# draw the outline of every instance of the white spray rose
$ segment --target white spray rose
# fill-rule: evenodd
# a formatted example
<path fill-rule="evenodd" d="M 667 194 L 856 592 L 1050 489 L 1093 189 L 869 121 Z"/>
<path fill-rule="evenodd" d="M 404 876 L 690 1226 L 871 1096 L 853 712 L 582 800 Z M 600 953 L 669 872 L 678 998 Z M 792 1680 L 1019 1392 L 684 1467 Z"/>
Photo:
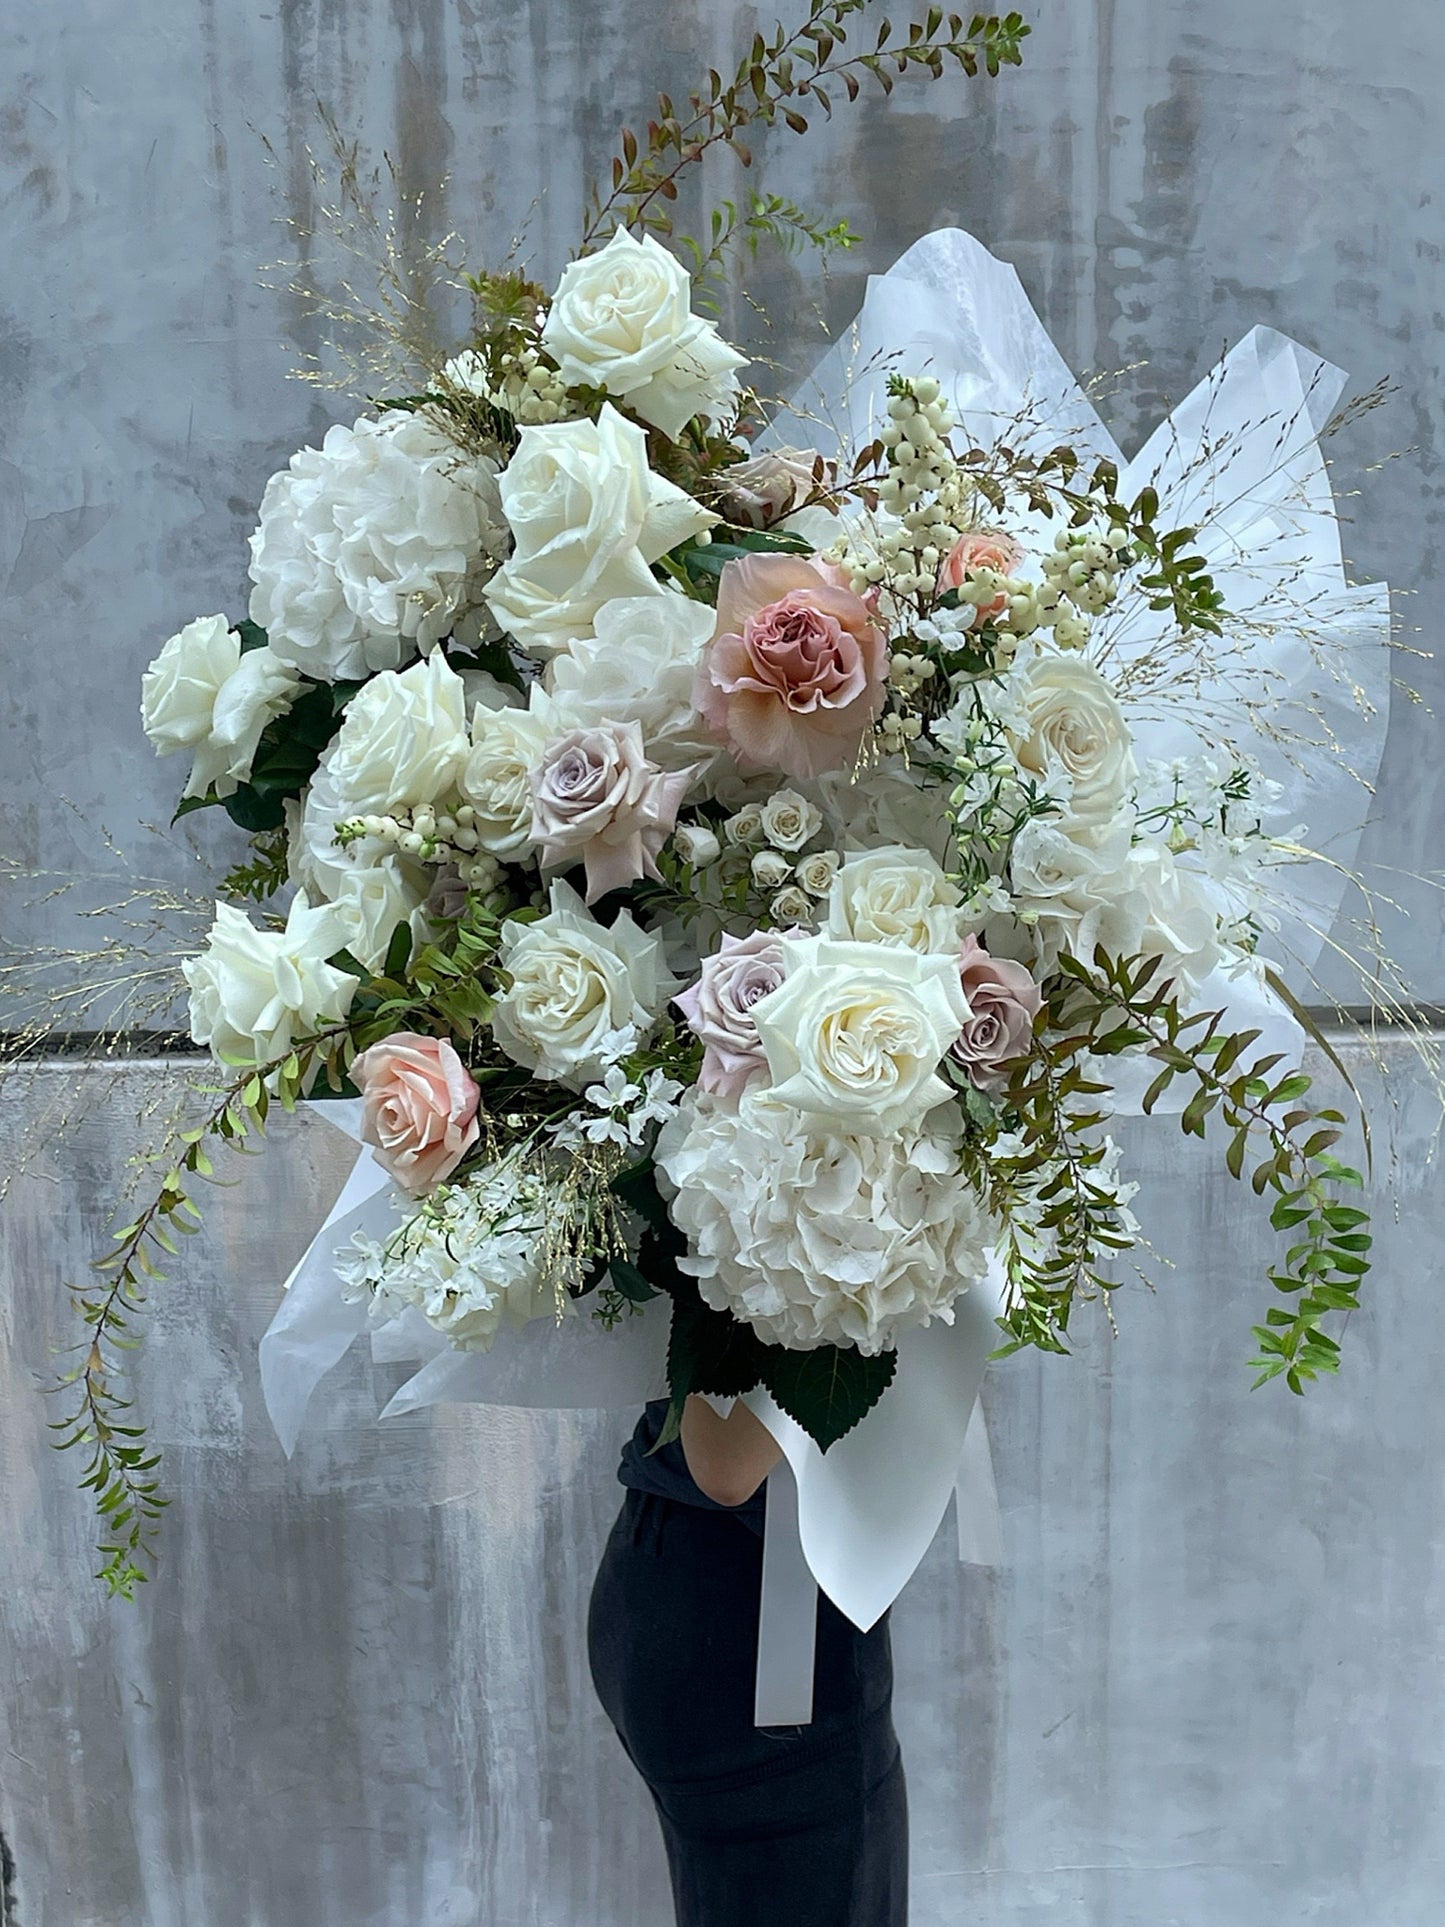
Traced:
<path fill-rule="evenodd" d="M 950 1086 L 936 1074 L 939 1062 L 957 1038 L 970 1011 L 960 980 L 957 955 L 927 955 L 889 944 L 842 942 L 823 935 L 799 939 L 784 947 L 784 984 L 755 1007 L 755 1018 L 769 1064 L 774 1097 L 824 1121 L 829 1129 L 884 1136 L 914 1122 L 950 1095 Z"/>
<path fill-rule="evenodd" d="M 765 890 L 777 890 L 791 877 L 792 869 L 790 861 L 783 853 L 772 848 L 763 848 L 751 858 L 750 869 L 752 881 Z"/>
<path fill-rule="evenodd" d="M 705 867 L 716 861 L 722 851 L 719 839 L 710 826 L 701 822 L 677 825 L 672 838 L 673 847 L 682 861 L 696 868 Z"/>
<path fill-rule="evenodd" d="M 560 880 L 552 884 L 550 914 L 530 923 L 508 920 L 503 926 L 500 961 L 513 980 L 496 1004 L 492 1021 L 496 1040 L 510 1058 L 542 1079 L 558 1080 L 577 1090 L 603 1075 L 603 1051 L 610 1037 L 632 1025 L 642 1037 L 650 1033 L 667 1001 L 680 986 L 668 972 L 660 939 L 642 931 L 625 911 L 607 928 L 592 917 L 574 890 Z"/>
<path fill-rule="evenodd" d="M 828 930 L 836 938 L 906 947 L 921 953 L 957 953 L 962 940 L 961 896 L 934 858 L 924 850 L 890 846 L 844 857 L 830 888 L 828 903 Z"/>
<path fill-rule="evenodd" d="M 142 721 L 146 734 L 162 757 L 183 749 L 193 750 L 192 768 L 183 795 L 203 797 L 214 788 L 217 797 L 229 796 L 249 777 L 259 740 L 268 723 L 290 707 L 302 678 L 267 646 L 243 652 L 240 638 L 222 615 L 196 619 L 170 638 L 142 676 Z"/>
<path fill-rule="evenodd" d="M 639 240 L 620 227 L 600 251 L 569 263 L 559 281 L 541 337 L 568 385 L 603 388 L 674 441 L 694 416 L 717 422 L 729 413 L 738 391 L 736 372 L 747 358 L 722 341 L 712 323 L 690 313 L 690 274 L 651 235 Z"/>
<path fill-rule="evenodd" d="M 649 758 L 663 769 L 713 768 L 723 751 L 694 708 L 692 695 L 698 660 L 715 627 L 715 613 L 709 606 L 677 593 L 616 598 L 596 611 L 593 636 L 578 638 L 552 660 L 546 673 L 554 728 L 560 731 L 590 727 L 606 721 L 636 720 L 641 726 Z"/>
<path fill-rule="evenodd" d="M 548 721 L 536 711 L 510 708 L 495 709 L 479 705 L 473 713 L 471 748 L 460 779 L 460 792 L 474 810 L 474 826 L 480 847 L 498 858 L 520 861 L 531 846 L 532 801 L 531 773 L 540 761 L 551 733 Z"/>
<path fill-rule="evenodd" d="M 822 814 L 818 807 L 793 789 L 785 788 L 774 793 L 761 807 L 760 823 L 763 835 L 776 850 L 797 853 L 822 827 Z"/>
<path fill-rule="evenodd" d="M 284 931 L 258 931 L 241 910 L 219 901 L 205 951 L 181 964 L 190 992 L 190 1029 L 195 1042 L 208 1046 L 219 1061 L 261 1064 L 285 1057 L 297 1038 L 342 1020 L 349 1009 L 358 981 L 325 961 L 345 944 L 345 923 L 333 905 L 310 906 L 303 892 L 292 901 Z"/>
<path fill-rule="evenodd" d="M 279 657 L 320 680 L 356 678 L 398 665 L 447 635 L 462 613 L 477 603 L 484 581 L 507 547 L 495 465 L 489 458 L 467 458 L 444 432 L 422 414 L 398 412 L 329 429 L 320 450 L 305 447 L 267 484 L 252 545 L 250 617 L 266 630 Z"/>
<path fill-rule="evenodd" d="M 892 1347 L 901 1331 L 939 1318 L 951 1324 L 955 1299 L 984 1273 L 999 1231 L 965 1176 L 958 1153 L 958 1135 L 950 1112 L 883 1137 L 835 1132 L 752 1088 L 733 1103 L 692 1095 L 659 1135 L 656 1162 L 676 1192 L 668 1209 L 691 1248 L 678 1267 L 696 1278 L 703 1301 L 750 1324 L 764 1341 L 803 1351 L 827 1344 L 851 1345 L 870 1356 Z"/>
<path fill-rule="evenodd" d="M 500 484 L 502 506 L 515 539 L 514 551 L 484 592 L 494 615 L 525 650 L 545 659 L 593 631 L 594 619 L 603 605 L 616 598 L 668 594 L 650 573 L 650 563 L 718 519 L 677 487 L 649 471 L 644 432 L 605 404 L 598 418 L 525 428 Z"/>
<path fill-rule="evenodd" d="M 837 851 L 825 850 L 811 853 L 796 863 L 795 874 L 798 882 L 810 897 L 821 898 L 829 895 L 840 864 L 840 855 Z"/>
<path fill-rule="evenodd" d="M 1070 834 L 1089 842 L 1105 836 L 1125 811 L 1136 770 L 1128 724 L 1112 688 L 1096 668 L 1085 657 L 1045 647 L 1022 651 L 1001 698 L 1014 709 L 1007 723 L 1018 768 L 1048 786 L 1062 778 L 1068 800 L 1062 822 Z"/>
<path fill-rule="evenodd" d="M 384 672 L 365 684 L 352 700 L 325 760 L 338 796 L 353 813 L 380 813 L 430 804 L 455 789 L 469 752 L 463 683 L 439 652 L 405 670 Z"/>

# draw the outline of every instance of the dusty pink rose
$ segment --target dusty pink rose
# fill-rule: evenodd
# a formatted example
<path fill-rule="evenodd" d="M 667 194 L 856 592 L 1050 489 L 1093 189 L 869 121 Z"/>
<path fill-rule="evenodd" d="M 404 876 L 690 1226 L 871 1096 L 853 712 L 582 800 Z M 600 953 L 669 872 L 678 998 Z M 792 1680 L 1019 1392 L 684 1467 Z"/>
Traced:
<path fill-rule="evenodd" d="M 940 565 L 937 581 L 938 592 L 962 587 L 971 572 L 987 569 L 1003 576 L 1013 576 L 1023 558 L 1022 548 L 1009 534 L 998 530 L 980 529 L 960 536 Z M 988 603 L 979 607 L 980 619 L 992 619 L 1002 613 L 1007 601 L 1006 595 L 1001 592 Z"/>
<path fill-rule="evenodd" d="M 700 980 L 674 1000 L 706 1048 L 697 1083 L 701 1090 L 728 1098 L 738 1097 L 755 1075 L 767 1071 L 767 1060 L 753 1014 L 754 1007 L 783 982 L 783 938 L 777 931 L 760 931 L 741 939 L 723 934 L 719 951 L 702 961 Z"/>
<path fill-rule="evenodd" d="M 531 836 L 540 846 L 540 862 L 549 867 L 581 860 L 585 863 L 587 902 L 645 875 L 658 878 L 655 856 L 675 825 L 678 809 L 696 768 L 664 772 L 646 758 L 640 724 L 634 720 L 621 724 L 609 722 L 571 732 L 549 744 L 531 776 L 532 810 Z"/>
<path fill-rule="evenodd" d="M 462 1064 L 452 1044 L 445 1039 L 401 1031 L 356 1056 L 350 1073 L 363 1098 L 363 1140 L 374 1148 L 378 1161 L 406 1190 L 422 1196 L 447 1178 L 478 1138 L 478 1087 Z"/>
<path fill-rule="evenodd" d="M 1014 961 L 990 956 L 974 935 L 966 938 L 960 957 L 961 980 L 971 1011 L 952 1050 L 976 1086 L 986 1089 L 1001 1087 L 1008 1079 L 1008 1065 L 1029 1050 L 1034 1018 L 1042 1004 L 1042 994 L 1026 966 Z"/>
<path fill-rule="evenodd" d="M 700 662 L 694 694 L 694 706 L 745 767 L 771 769 L 804 779 L 844 766 L 882 706 L 888 662 L 886 640 L 868 604 L 848 588 L 842 571 L 818 558 L 783 554 L 755 554 L 725 564 L 720 580 L 716 631 Z"/>
<path fill-rule="evenodd" d="M 807 500 L 815 489 L 827 491 L 836 484 L 836 465 L 814 450 L 786 446 L 756 454 L 725 470 L 720 478 L 724 489 L 720 503 L 731 521 L 762 529 L 781 519 Z"/>

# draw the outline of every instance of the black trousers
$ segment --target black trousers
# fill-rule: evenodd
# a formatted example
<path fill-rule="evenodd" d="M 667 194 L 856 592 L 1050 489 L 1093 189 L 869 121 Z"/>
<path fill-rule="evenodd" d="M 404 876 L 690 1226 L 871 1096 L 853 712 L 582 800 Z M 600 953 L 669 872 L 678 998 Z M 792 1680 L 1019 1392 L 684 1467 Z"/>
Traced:
<path fill-rule="evenodd" d="M 758 1533 L 733 1516 L 629 1490 L 599 1567 L 589 1615 L 589 1653 L 597 1694 L 654 1799 L 668 1855 L 678 1927 L 907 1927 L 907 1817 L 904 1775 L 891 1715 L 892 1666 L 886 1617 L 865 1636 L 820 1598 L 813 1723 L 809 1727 L 760 1730 L 752 1724 L 762 1546 Z"/>

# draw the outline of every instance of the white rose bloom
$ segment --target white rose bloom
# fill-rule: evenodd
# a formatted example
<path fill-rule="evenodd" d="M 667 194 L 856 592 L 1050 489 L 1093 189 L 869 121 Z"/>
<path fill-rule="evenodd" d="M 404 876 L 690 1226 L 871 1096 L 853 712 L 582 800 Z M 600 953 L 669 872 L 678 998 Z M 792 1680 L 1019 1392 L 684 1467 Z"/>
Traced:
<path fill-rule="evenodd" d="M 1105 835 L 1125 811 L 1136 772 L 1128 723 L 1109 683 L 1085 657 L 1045 647 L 1022 651 L 1007 682 L 1004 699 L 1015 712 L 1008 723 L 1017 767 L 1050 788 L 1062 778 L 1068 806 L 1062 820 L 1069 833 L 1089 842 Z"/>
<path fill-rule="evenodd" d="M 605 1045 L 612 1034 L 633 1025 L 641 1037 L 650 1033 L 669 998 L 682 986 L 668 973 L 660 939 L 642 931 L 624 911 L 609 928 L 594 920 L 575 891 L 560 880 L 552 884 L 550 913 L 533 922 L 505 921 L 499 959 L 513 981 L 498 1000 L 492 1017 L 495 1039 L 510 1058 L 542 1079 L 560 1081 L 578 1090 L 603 1075 Z"/>
<path fill-rule="evenodd" d="M 822 935 L 789 942 L 784 951 L 784 982 L 754 1007 L 753 1013 L 768 1061 L 774 1097 L 826 1122 L 827 1128 L 883 1136 L 911 1124 L 951 1094 L 951 1087 L 936 1074 L 939 1062 L 957 1038 L 970 1011 L 961 983 L 957 954 L 925 955 L 893 944 L 842 942 Z"/>
<path fill-rule="evenodd" d="M 837 851 L 824 850 L 812 853 L 801 859 L 796 866 L 795 873 L 798 882 L 811 897 L 820 898 L 828 896 L 840 864 L 840 855 Z"/>
<path fill-rule="evenodd" d="M 924 953 L 957 954 L 963 938 L 960 893 L 928 851 L 891 846 L 845 856 L 829 889 L 828 928 L 832 936 L 857 942 L 886 943 Z"/>
<path fill-rule="evenodd" d="M 489 458 L 468 458 L 425 414 L 397 412 L 329 429 L 320 449 L 304 448 L 267 484 L 252 545 L 250 617 L 264 628 L 279 657 L 320 680 L 360 678 L 377 669 L 394 668 L 447 635 L 460 615 L 477 602 L 488 574 L 507 549 L 495 465 Z"/>
<path fill-rule="evenodd" d="M 780 851 L 769 847 L 758 851 L 751 859 L 750 869 L 752 880 L 763 890 L 777 890 L 792 876 L 792 866 L 788 858 Z"/>
<path fill-rule="evenodd" d="M 796 791 L 786 788 L 776 792 L 762 805 L 760 818 L 763 835 L 775 849 L 795 853 L 822 828 L 822 814 L 818 807 Z"/>
<path fill-rule="evenodd" d="M 192 768 L 183 795 L 203 797 L 213 789 L 218 797 L 230 796 L 249 776 L 259 740 L 268 722 L 289 708 L 301 683 L 300 675 L 267 647 L 246 651 L 224 615 L 196 619 L 170 638 L 143 675 L 141 712 L 144 730 L 161 756 L 185 749 L 193 750 Z"/>
<path fill-rule="evenodd" d="M 600 251 L 569 263 L 560 279 L 541 335 L 567 385 L 603 388 L 674 441 L 689 421 L 701 414 L 712 424 L 729 414 L 738 392 L 736 373 L 747 358 L 722 341 L 712 323 L 690 312 L 691 276 L 651 235 L 639 240 L 619 228 Z"/>
<path fill-rule="evenodd" d="M 538 763 L 553 732 L 546 715 L 533 709 L 494 709 L 479 705 L 473 715 L 471 748 L 460 779 L 460 792 L 473 809 L 479 847 L 498 858 L 521 861 L 532 846 L 531 830 L 532 816 L 531 772 Z"/>
<path fill-rule="evenodd" d="M 426 900 L 433 873 L 399 855 L 394 846 L 377 838 L 362 837 L 342 846 L 335 841 L 335 823 L 355 813 L 343 803 L 324 763 L 317 771 L 299 806 L 288 805 L 288 866 L 291 879 L 313 903 L 323 900 L 335 905 L 343 920 L 343 946 L 367 969 L 380 967 L 396 924 L 408 918 Z"/>
<path fill-rule="evenodd" d="M 324 760 L 338 796 L 352 814 L 414 808 L 433 803 L 455 789 L 469 753 L 464 685 L 439 652 L 403 671 L 388 671 L 374 677 L 353 698 Z"/>
<path fill-rule="evenodd" d="M 503 510 L 515 539 L 514 551 L 489 584 L 484 595 L 497 620 L 527 651 L 546 659 L 594 630 L 594 619 L 604 604 L 616 598 L 669 594 L 651 574 L 650 564 L 718 518 L 647 467 L 644 431 L 604 404 L 598 419 L 522 428 L 517 450 L 499 482 Z"/>
<path fill-rule="evenodd" d="M 195 1042 L 208 1046 L 219 1061 L 261 1064 L 285 1057 L 297 1038 L 342 1020 L 349 1009 L 358 981 L 325 961 L 346 944 L 344 918 L 329 904 L 311 908 L 303 891 L 293 899 L 284 931 L 260 931 L 239 909 L 219 901 L 205 951 L 181 964 L 190 992 L 190 1029 Z"/>
<path fill-rule="evenodd" d="M 901 1331 L 937 1318 L 951 1324 L 953 1302 L 983 1273 L 999 1232 L 962 1172 L 954 1129 L 913 1126 L 883 1137 L 835 1134 L 751 1089 L 734 1105 L 691 1094 L 658 1138 L 657 1164 L 676 1191 L 668 1209 L 692 1249 L 678 1267 L 696 1278 L 703 1301 L 750 1324 L 764 1341 L 804 1351 L 826 1344 L 852 1345 L 868 1356 L 890 1349 Z"/>
<path fill-rule="evenodd" d="M 815 920 L 818 906 L 812 897 L 803 889 L 793 883 L 778 892 L 770 901 L 769 911 L 774 923 L 781 927 L 792 925 L 807 925 Z"/>
<path fill-rule="evenodd" d="M 641 726 L 649 759 L 662 769 L 713 768 L 722 755 L 717 739 L 705 727 L 692 702 L 695 674 L 704 644 L 712 637 L 716 618 L 713 609 L 679 593 L 616 598 L 596 611 L 593 635 L 575 640 L 551 661 L 546 674 L 554 727 L 559 733 L 593 727 L 602 722 L 636 720 Z"/>
<path fill-rule="evenodd" d="M 709 825 L 699 822 L 677 825 L 674 831 L 672 841 L 674 849 L 682 861 L 694 867 L 705 867 L 716 861 L 722 851 L 719 839 Z"/>

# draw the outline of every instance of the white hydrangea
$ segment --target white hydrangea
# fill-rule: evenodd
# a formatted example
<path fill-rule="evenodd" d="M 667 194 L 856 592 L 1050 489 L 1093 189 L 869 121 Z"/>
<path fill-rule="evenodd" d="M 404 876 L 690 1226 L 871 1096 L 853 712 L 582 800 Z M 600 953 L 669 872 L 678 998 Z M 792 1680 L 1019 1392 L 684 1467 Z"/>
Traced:
<path fill-rule="evenodd" d="M 399 412 L 329 428 L 320 449 L 305 447 L 267 483 L 252 546 L 250 618 L 264 628 L 278 657 L 319 680 L 357 678 L 401 664 L 447 635 L 460 615 L 479 602 L 482 588 L 508 547 L 494 461 L 466 456 L 425 414 Z"/>
<path fill-rule="evenodd" d="M 678 1267 L 696 1278 L 703 1301 L 750 1324 L 764 1341 L 806 1351 L 825 1344 L 852 1345 L 868 1356 L 890 1349 L 901 1331 L 938 1318 L 951 1324 L 953 1301 L 983 1274 L 999 1230 L 962 1174 L 956 1133 L 933 1122 L 884 1137 L 851 1137 L 820 1130 L 764 1093 L 746 1092 L 736 1104 L 694 1095 L 660 1134 L 656 1162 L 674 1189 L 669 1211 L 692 1249 Z"/>
<path fill-rule="evenodd" d="M 717 764 L 723 753 L 693 705 L 693 689 L 699 657 L 715 626 L 715 612 L 708 606 L 680 594 L 618 597 L 596 611 L 593 636 L 575 639 L 550 662 L 546 677 L 550 726 L 555 734 L 594 727 L 604 721 L 634 719 L 640 724 L 648 757 L 659 767 L 671 771 L 700 767 L 703 772 Z"/>
<path fill-rule="evenodd" d="M 457 1350 L 488 1351 L 505 1322 L 517 1330 L 533 1319 L 562 1315 L 570 1306 L 569 1290 L 582 1282 L 576 1263 L 556 1233 L 567 1202 L 544 1175 L 511 1158 L 487 1166 L 457 1185 L 440 1187 L 388 1240 L 378 1241 L 359 1233 L 338 1256 L 337 1270 L 348 1302 L 369 1301 L 374 1323 L 415 1307 Z"/>

